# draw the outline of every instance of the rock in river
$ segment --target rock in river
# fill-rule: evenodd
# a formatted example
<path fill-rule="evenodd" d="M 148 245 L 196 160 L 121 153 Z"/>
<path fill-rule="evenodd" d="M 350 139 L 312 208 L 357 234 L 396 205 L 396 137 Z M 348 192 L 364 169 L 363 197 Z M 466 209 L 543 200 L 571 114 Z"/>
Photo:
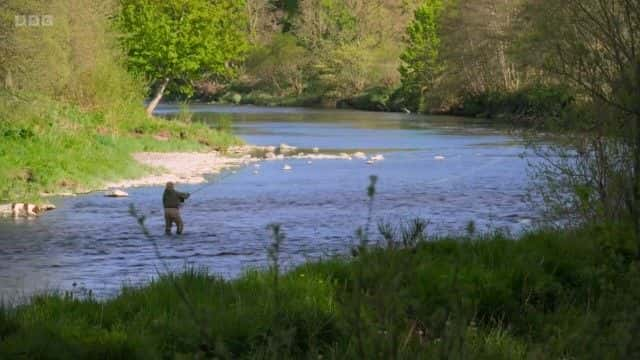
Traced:
<path fill-rule="evenodd" d="M 22 217 L 33 217 L 38 216 L 47 211 L 52 210 L 56 208 L 53 204 L 40 204 L 18 203 L 14 203 L 12 204 L 8 204 L 0 205 L 0 217 L 12 216 L 17 218 Z"/>
<path fill-rule="evenodd" d="M 124 197 L 128 197 L 129 195 L 129 194 L 121 190 L 116 190 L 118 189 L 107 192 L 105 195 L 107 197 L 119 198 Z"/>
<path fill-rule="evenodd" d="M 296 150 L 297 149 L 295 146 L 291 146 L 283 143 L 284 144 L 280 144 L 279 149 L 278 147 L 280 153 L 283 154 L 292 152 Z"/>

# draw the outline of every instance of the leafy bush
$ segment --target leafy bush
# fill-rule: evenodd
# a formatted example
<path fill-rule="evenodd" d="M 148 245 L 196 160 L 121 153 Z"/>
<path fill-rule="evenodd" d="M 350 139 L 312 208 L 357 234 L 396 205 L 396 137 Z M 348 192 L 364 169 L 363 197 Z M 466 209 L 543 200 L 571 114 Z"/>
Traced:
<path fill-rule="evenodd" d="M 567 89 L 557 86 L 547 86 L 540 85 L 522 89 L 512 93 L 495 92 L 489 92 L 477 94 L 466 94 L 462 96 L 459 105 L 455 105 L 451 110 L 453 114 L 465 116 L 473 116 L 490 118 L 505 117 L 525 122 L 537 122 L 550 118 L 559 118 L 573 104 L 574 98 Z"/>

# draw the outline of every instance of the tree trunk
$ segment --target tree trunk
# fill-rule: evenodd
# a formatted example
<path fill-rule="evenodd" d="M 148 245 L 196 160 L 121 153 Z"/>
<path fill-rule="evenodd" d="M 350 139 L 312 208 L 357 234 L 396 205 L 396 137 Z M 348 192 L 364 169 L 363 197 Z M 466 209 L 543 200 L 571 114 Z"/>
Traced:
<path fill-rule="evenodd" d="M 633 147 L 634 151 L 633 158 L 633 175 L 631 181 L 633 182 L 632 187 L 633 194 L 632 195 L 632 209 L 631 214 L 634 227 L 636 240 L 638 248 L 637 249 L 637 257 L 640 261 L 640 115 L 635 113 L 633 126 L 634 134 L 634 142 Z"/>
<path fill-rule="evenodd" d="M 11 70 L 7 69 L 5 77 L 5 88 L 9 90 L 13 90 L 13 81 L 12 77 Z"/>
<path fill-rule="evenodd" d="M 146 109 L 146 112 L 149 117 L 152 117 L 153 112 L 159 103 L 168 84 L 170 79 L 168 78 L 164 78 L 166 79 L 163 79 L 156 91 L 154 98 L 152 100 L 148 105 Z"/>

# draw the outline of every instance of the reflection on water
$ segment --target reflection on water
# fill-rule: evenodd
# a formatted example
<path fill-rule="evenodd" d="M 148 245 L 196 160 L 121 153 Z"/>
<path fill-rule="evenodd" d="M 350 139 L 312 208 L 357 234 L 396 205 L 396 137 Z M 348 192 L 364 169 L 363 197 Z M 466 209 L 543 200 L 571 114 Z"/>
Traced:
<path fill-rule="evenodd" d="M 363 151 L 369 154 L 383 153 L 386 160 L 370 165 L 361 160 L 317 160 L 310 164 L 305 160 L 287 160 L 293 171 L 282 172 L 283 161 L 264 162 L 256 175 L 254 167 L 239 169 L 234 175 L 210 178 L 215 184 L 197 193 L 185 206 L 186 234 L 181 237 L 164 237 L 160 187 L 131 189 L 129 199 L 107 199 L 98 194 L 57 200 L 58 209 L 36 220 L 20 221 L 0 220 L 0 293 L 10 297 L 39 290 L 86 288 L 101 296 L 113 295 L 125 283 L 140 284 L 154 277 L 160 262 L 154 254 L 151 242 L 145 238 L 128 212 L 128 204 L 134 204 L 148 216 L 147 222 L 165 262 L 175 269 L 191 266 L 203 266 L 225 277 L 236 276 L 246 268 L 263 266 L 266 262 L 267 224 L 282 223 L 288 237 L 283 246 L 283 257 L 288 264 L 344 252 L 354 241 L 354 230 L 365 222 L 368 175 L 379 175 L 378 195 L 375 200 L 374 219 L 398 222 L 418 217 L 430 220 L 430 234 L 460 233 L 471 219 L 480 230 L 502 228 L 517 232 L 534 217 L 524 198 L 527 184 L 526 159 L 521 158 L 523 149 L 514 139 L 486 126 L 467 124 L 459 119 L 426 117 L 400 114 L 249 107 L 223 107 L 197 105 L 192 107 L 196 119 L 215 125 L 221 116 L 232 117 L 237 133 L 249 143 L 267 145 L 285 143 L 307 149 L 318 147 L 323 151 Z M 164 105 L 158 111 L 167 115 L 178 110 L 176 106 Z M 178 188 L 188 192 L 200 187 L 186 185 Z"/>

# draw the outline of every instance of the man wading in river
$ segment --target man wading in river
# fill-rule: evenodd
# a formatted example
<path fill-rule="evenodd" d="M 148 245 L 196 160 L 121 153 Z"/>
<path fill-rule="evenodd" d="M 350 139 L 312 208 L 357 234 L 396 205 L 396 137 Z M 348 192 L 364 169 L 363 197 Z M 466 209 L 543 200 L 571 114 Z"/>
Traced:
<path fill-rule="evenodd" d="M 177 234 L 182 234 L 184 225 L 180 215 L 179 208 L 181 205 L 190 195 L 189 193 L 183 193 L 176 191 L 172 182 L 167 182 L 163 195 L 163 202 L 165 213 L 165 233 L 170 236 L 171 232 L 172 224 L 175 223 L 177 227 Z"/>

